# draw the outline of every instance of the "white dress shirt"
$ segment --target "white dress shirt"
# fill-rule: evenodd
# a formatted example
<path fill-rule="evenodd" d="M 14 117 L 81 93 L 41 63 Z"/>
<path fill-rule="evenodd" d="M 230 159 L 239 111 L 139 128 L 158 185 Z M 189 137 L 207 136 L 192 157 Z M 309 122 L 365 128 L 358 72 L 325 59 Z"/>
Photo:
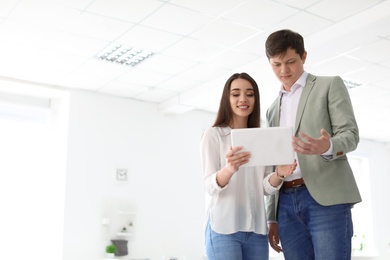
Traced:
<path fill-rule="evenodd" d="M 216 233 L 227 234 L 231 234 L 239 231 L 250 232 L 254 232 L 258 234 L 267 234 L 266 216 L 264 202 L 264 195 L 273 194 L 277 192 L 281 185 L 277 187 L 271 186 L 268 179 L 271 177 L 272 167 L 257 166 L 255 167 L 240 167 L 238 171 L 234 174 L 227 185 L 222 188 L 217 184 L 216 178 L 218 171 L 226 165 L 226 155 L 231 145 L 231 127 L 209 127 L 204 132 L 201 141 L 201 157 L 204 187 L 206 194 L 206 212 L 205 227 L 209 220 L 211 227 Z"/>

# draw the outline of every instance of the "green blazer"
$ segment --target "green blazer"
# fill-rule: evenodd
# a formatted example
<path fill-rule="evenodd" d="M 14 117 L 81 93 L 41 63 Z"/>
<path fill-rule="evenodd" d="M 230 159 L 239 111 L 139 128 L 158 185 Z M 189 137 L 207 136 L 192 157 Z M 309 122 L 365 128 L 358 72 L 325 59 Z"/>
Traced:
<path fill-rule="evenodd" d="M 297 111 L 295 124 L 294 135 L 298 137 L 298 132 L 302 132 L 316 138 L 320 136 L 320 131 L 323 127 L 327 132 L 331 134 L 331 140 L 333 144 L 333 158 L 328 160 L 319 155 L 306 155 L 298 154 L 298 160 L 304 181 L 312 197 L 320 204 L 325 206 L 348 203 L 354 204 L 361 201 L 361 197 L 352 171 L 347 159 L 347 153 L 356 149 L 359 141 L 359 133 L 348 91 L 340 77 L 323 77 L 308 74 L 307 81 L 303 89 L 298 106 Z M 279 126 L 280 120 L 280 95 L 270 107 L 267 112 L 267 121 L 270 127 Z M 267 196 L 266 200 L 267 216 L 269 221 L 277 221 L 277 207 L 279 194 L 270 196 Z"/>

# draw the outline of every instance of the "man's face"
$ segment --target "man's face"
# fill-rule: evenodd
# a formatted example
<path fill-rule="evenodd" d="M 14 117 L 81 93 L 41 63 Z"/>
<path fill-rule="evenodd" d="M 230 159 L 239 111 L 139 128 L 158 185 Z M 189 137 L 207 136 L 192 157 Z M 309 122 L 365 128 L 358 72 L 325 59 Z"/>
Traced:
<path fill-rule="evenodd" d="M 284 55 L 275 56 L 269 59 L 272 69 L 276 76 L 283 85 L 285 90 L 289 91 L 292 85 L 297 81 L 304 71 L 304 67 L 303 66 L 305 62 L 306 58 L 306 51 L 301 59 L 300 55 L 293 49 L 289 48 Z"/>

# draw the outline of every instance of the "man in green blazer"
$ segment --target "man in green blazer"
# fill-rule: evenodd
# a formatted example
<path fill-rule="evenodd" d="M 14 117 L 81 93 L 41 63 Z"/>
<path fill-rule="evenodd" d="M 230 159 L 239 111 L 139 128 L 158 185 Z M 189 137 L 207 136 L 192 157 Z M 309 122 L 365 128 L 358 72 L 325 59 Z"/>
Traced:
<path fill-rule="evenodd" d="M 267 216 L 269 227 L 269 242 L 272 248 L 278 252 L 283 251 L 286 260 L 297 260 L 316 259 L 339 260 L 351 258 L 351 242 L 353 234 L 353 225 L 351 217 L 351 207 L 362 200 L 352 171 L 347 159 L 347 153 L 356 149 L 359 141 L 359 133 L 348 91 L 340 77 L 325 77 L 315 76 L 306 72 L 304 66 L 307 54 L 305 50 L 303 37 L 299 34 L 290 30 L 281 30 L 273 33 L 266 40 L 266 55 L 275 74 L 282 85 L 279 95 L 267 112 L 267 120 L 270 127 L 281 126 L 291 126 L 294 130 L 292 141 L 298 166 L 292 175 L 286 176 L 279 194 L 267 197 Z"/>

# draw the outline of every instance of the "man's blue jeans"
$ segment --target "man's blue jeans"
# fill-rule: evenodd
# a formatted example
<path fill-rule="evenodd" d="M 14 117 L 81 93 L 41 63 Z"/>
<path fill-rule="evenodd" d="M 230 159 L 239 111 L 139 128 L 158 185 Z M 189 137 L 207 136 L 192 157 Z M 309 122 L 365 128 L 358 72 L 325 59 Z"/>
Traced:
<path fill-rule="evenodd" d="M 343 204 L 331 206 L 323 206 L 317 203 L 312 197 L 305 186 L 281 190 L 280 194 L 278 214 L 278 229 L 285 260 L 347 260 L 351 259 L 351 242 L 353 234 L 353 225 L 351 217 L 351 204 Z"/>
<path fill-rule="evenodd" d="M 239 232 L 231 234 L 219 234 L 215 232 L 211 229 L 210 224 L 208 224 L 206 232 L 206 252 L 208 260 L 269 260 L 269 252 L 268 239 L 267 235 L 261 235 L 251 232 Z"/>

